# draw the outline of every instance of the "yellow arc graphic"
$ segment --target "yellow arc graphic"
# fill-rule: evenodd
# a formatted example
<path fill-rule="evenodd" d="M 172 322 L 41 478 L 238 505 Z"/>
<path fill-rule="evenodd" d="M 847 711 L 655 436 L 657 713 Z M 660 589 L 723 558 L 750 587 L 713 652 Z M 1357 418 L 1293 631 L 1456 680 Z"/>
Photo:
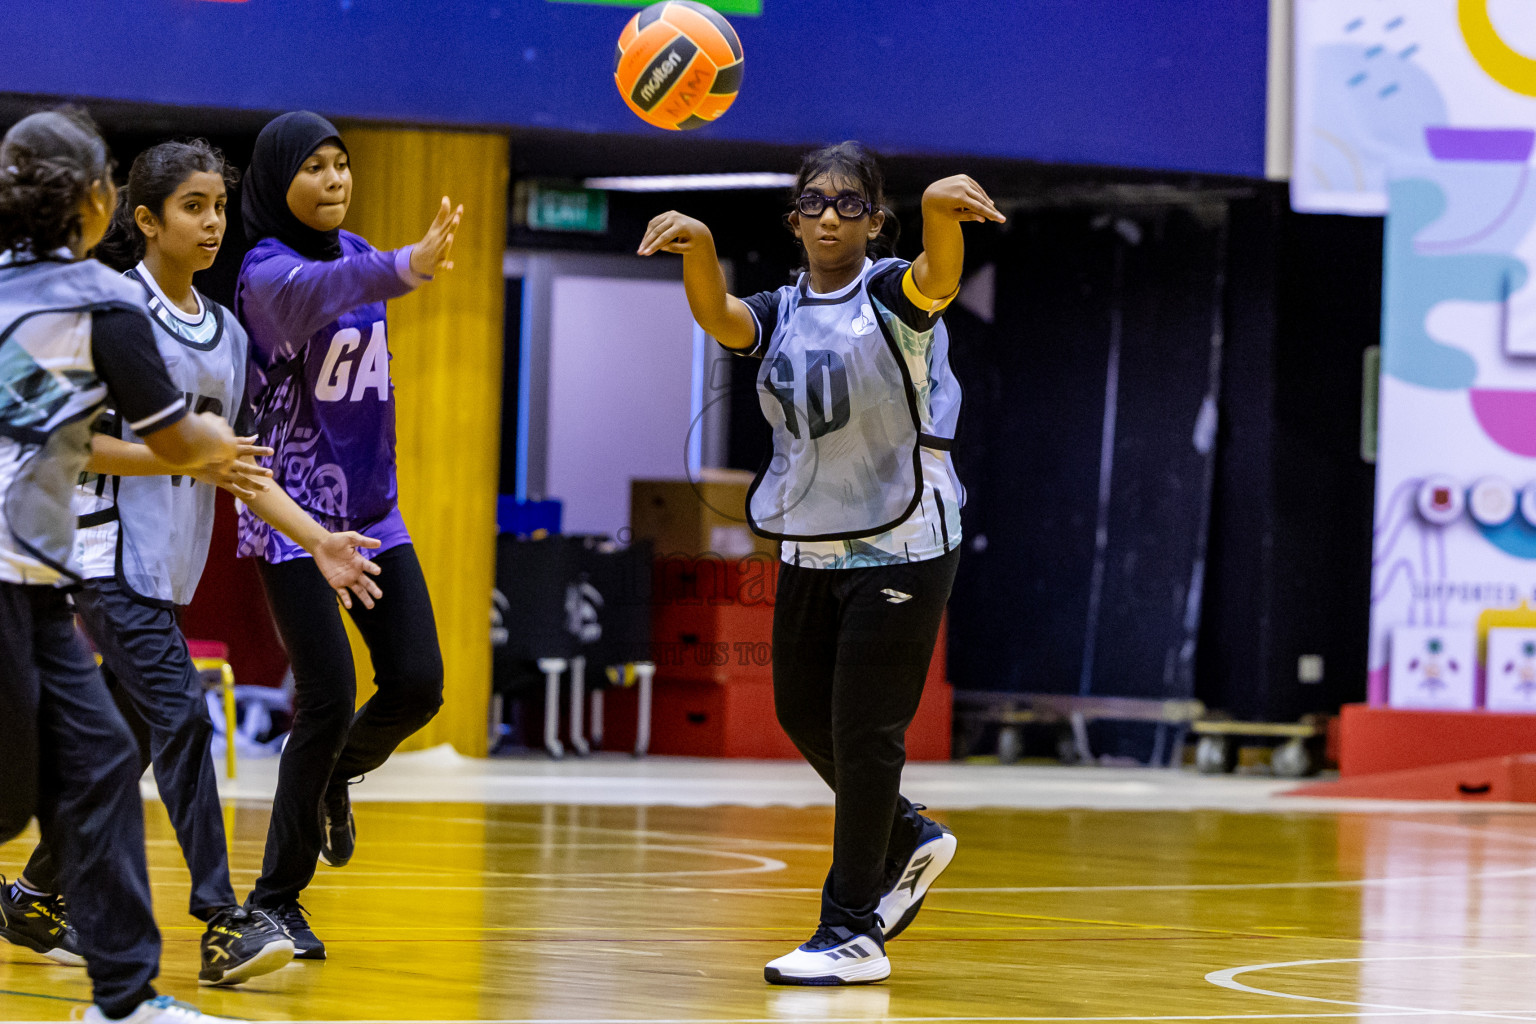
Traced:
<path fill-rule="evenodd" d="M 1529 96 L 1536 96 L 1536 60 L 1522 54 L 1511 47 L 1499 36 L 1488 10 L 1488 0 L 1458 0 L 1458 19 L 1463 37 L 1473 57 L 1490 77 L 1512 91 Z"/>

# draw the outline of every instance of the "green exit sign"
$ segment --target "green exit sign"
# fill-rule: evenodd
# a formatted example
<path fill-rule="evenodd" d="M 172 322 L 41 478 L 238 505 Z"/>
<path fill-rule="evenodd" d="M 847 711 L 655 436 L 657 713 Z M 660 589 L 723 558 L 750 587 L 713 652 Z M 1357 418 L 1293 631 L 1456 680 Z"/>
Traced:
<path fill-rule="evenodd" d="M 723 14 L 758 16 L 762 13 L 762 0 L 698 0 Z M 639 8 L 649 6 L 656 0 L 548 0 L 557 3 L 580 3 L 592 5 L 613 6 Z"/>
<path fill-rule="evenodd" d="M 522 213 L 522 222 L 531 230 L 594 233 L 606 232 L 608 208 L 607 194 L 600 190 L 555 186 L 536 181 L 518 182 L 514 199 L 515 205 Z"/>

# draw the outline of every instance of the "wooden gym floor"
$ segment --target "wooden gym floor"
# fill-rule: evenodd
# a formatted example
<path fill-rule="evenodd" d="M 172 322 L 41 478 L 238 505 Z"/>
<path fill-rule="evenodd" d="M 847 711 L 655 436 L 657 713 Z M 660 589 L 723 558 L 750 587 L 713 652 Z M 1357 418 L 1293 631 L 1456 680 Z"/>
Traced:
<path fill-rule="evenodd" d="M 879 986 L 832 990 L 767 987 L 761 965 L 810 935 L 829 851 L 830 810 L 821 808 L 543 806 L 395 803 L 358 803 L 359 854 L 345 870 L 322 867 L 305 900 L 332 959 L 296 964 L 237 989 L 200 989 L 195 980 L 200 925 L 185 914 L 186 872 L 162 807 L 146 804 L 155 899 L 165 935 L 162 989 L 214 1013 L 254 1020 L 588 1022 L 1339 1020 L 1343 1018 L 1536 1021 L 1536 815 L 1491 808 L 1377 813 L 979 809 L 940 814 L 960 837 L 960 853 L 915 925 L 889 948 L 895 973 Z M 0 1020 L 60 1020 L 79 1015 L 90 993 L 84 975 L 9 946 L 0 951 Z M 236 885 L 248 885 L 258 867 L 267 809 L 254 802 L 230 809 Z M 25 837 L 0 848 L 0 871 L 14 877 L 31 845 Z"/>

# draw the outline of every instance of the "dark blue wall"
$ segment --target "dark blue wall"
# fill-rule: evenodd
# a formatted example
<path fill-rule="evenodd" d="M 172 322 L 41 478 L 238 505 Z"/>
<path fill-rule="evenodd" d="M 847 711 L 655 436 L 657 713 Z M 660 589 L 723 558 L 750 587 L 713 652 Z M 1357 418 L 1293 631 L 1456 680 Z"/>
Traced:
<path fill-rule="evenodd" d="M 1054 162 L 1263 175 L 1267 3 L 1253 0 L 763 0 L 762 16 L 734 18 L 745 47 L 746 73 L 740 99 L 720 123 L 702 130 L 718 138 L 795 143 L 857 137 L 885 149 L 983 154 Z M 616 37 L 632 9 L 535 0 L 70 0 L 9 0 L 0 4 L 0 91 L 274 111 L 303 106 L 334 115 L 429 123 L 542 127 L 598 132 L 654 132 L 627 112 L 611 82 L 611 60 Z"/>

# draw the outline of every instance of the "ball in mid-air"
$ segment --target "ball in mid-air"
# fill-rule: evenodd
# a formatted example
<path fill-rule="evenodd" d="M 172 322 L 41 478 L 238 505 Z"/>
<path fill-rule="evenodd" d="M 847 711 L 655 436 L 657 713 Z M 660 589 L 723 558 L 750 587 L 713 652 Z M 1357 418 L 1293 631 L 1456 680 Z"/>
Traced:
<path fill-rule="evenodd" d="M 728 21 L 714 9 L 693 0 L 663 0 L 638 12 L 623 29 L 616 49 L 614 75 L 619 92 L 633 112 L 651 125 L 672 130 L 695 129 L 720 117 L 736 98 L 743 68 L 741 41 Z"/>

